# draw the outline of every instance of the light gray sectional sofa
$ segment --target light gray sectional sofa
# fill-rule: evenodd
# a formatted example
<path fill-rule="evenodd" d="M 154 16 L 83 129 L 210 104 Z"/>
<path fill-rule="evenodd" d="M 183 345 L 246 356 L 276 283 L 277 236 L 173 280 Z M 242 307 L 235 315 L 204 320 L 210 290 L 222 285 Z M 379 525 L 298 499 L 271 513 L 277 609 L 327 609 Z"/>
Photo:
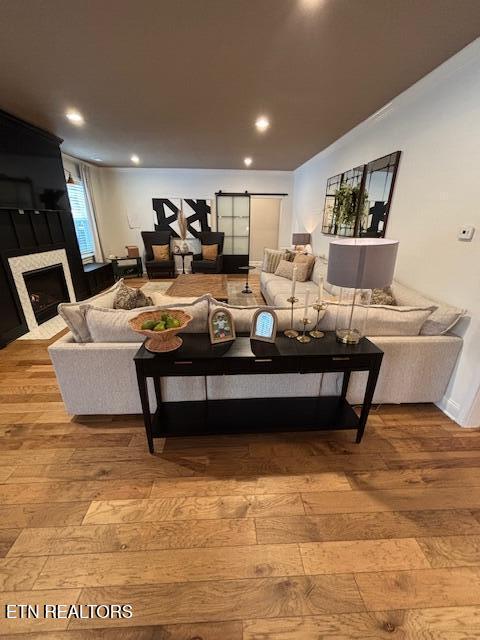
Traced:
<path fill-rule="evenodd" d="M 81 304 L 62 305 L 60 311 L 72 330 L 48 348 L 67 410 L 71 414 L 141 414 L 133 358 L 143 339 L 128 328 L 127 319 L 140 312 L 112 310 L 114 289 Z M 422 309 L 418 292 L 410 294 L 416 300 L 415 305 L 407 306 L 408 289 L 397 285 L 403 307 L 373 308 L 369 314 L 369 325 L 374 331 L 370 337 L 385 353 L 374 399 L 374 403 L 438 402 L 443 396 L 462 345 L 462 339 L 448 332 L 440 333 L 440 324 L 434 319 L 448 321 L 450 307 L 441 305 L 443 315 L 438 315 L 437 303 L 427 300 Z M 254 397 L 282 397 L 327 395 L 338 394 L 341 383 L 341 374 L 286 374 L 271 376 L 243 376 L 164 378 L 161 382 L 163 399 L 167 401 L 204 399 L 207 392 L 210 399 Z M 290 292 L 291 282 L 273 274 L 261 273 L 261 287 L 268 304 L 278 307 L 279 329 L 288 328 L 289 316 L 285 301 Z M 193 302 L 154 294 L 155 305 L 187 308 L 195 319 L 188 329 L 195 332 L 207 331 L 208 313 L 218 302 L 207 295 Z M 357 372 L 351 376 L 348 398 L 351 403 L 359 402 L 363 396 L 366 374 Z M 237 332 L 247 331 L 255 308 L 229 307 L 234 316 Z M 331 302 L 319 325 L 322 329 L 333 330 L 335 322 L 335 291 L 330 290 L 329 295 Z M 315 295 L 319 288 L 316 282 L 297 283 L 297 291 L 301 296 L 309 287 Z M 302 313 L 300 307 L 295 313 L 295 322 L 299 323 Z M 156 407 L 152 388 L 150 394 L 151 409 Z"/>

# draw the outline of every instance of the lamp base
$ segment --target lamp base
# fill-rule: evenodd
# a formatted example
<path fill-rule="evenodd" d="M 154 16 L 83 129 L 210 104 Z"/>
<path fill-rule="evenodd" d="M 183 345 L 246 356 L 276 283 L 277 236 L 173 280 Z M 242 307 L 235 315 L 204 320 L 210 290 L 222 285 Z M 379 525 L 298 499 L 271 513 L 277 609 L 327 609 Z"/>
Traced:
<path fill-rule="evenodd" d="M 296 338 L 299 334 L 299 332 L 293 329 L 289 329 L 284 331 L 284 335 L 289 338 Z"/>
<path fill-rule="evenodd" d="M 311 337 L 319 339 L 320 338 L 324 337 L 325 333 L 319 330 L 313 330 L 309 332 L 309 334 Z"/>
<path fill-rule="evenodd" d="M 337 329 L 336 332 L 336 337 L 337 341 L 342 343 L 349 344 L 358 344 L 362 336 L 358 330 L 354 329 Z"/>
<path fill-rule="evenodd" d="M 297 336 L 297 340 L 302 343 L 307 343 L 311 341 L 311 338 L 307 335 L 304 334 Z"/>

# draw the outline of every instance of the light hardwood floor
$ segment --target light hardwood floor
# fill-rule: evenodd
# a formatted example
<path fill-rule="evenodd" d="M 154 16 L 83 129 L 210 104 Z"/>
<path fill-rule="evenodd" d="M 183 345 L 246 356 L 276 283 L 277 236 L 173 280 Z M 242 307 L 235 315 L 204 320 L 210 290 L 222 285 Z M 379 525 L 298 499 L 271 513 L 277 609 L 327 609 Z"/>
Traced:
<path fill-rule="evenodd" d="M 140 417 L 73 419 L 65 413 L 47 350 L 48 342 L 16 341 L 0 353 L 0 636 L 52 640 L 266 640 L 371 639 L 375 638 L 467 640 L 480 637 L 480 431 L 463 431 L 432 405 L 384 406 L 372 411 L 364 442 L 355 446 L 351 432 L 183 438 L 156 442 L 160 453 L 148 455 Z M 5 620 L 4 603 L 132 603 L 135 615 L 129 620 Z"/>

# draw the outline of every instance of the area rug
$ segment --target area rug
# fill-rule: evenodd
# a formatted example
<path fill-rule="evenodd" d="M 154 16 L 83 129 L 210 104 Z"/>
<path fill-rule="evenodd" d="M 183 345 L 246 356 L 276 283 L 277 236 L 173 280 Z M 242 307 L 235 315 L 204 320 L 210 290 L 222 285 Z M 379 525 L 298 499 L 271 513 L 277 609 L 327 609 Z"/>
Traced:
<path fill-rule="evenodd" d="M 232 305 L 243 306 L 253 306 L 266 305 L 261 294 L 243 294 L 242 289 L 244 288 L 245 284 L 243 279 L 229 279 L 227 287 L 228 293 L 228 303 Z M 141 289 L 147 296 L 151 293 L 160 293 L 164 294 L 171 285 L 174 280 L 162 280 L 162 281 L 147 282 Z M 172 301 L 176 300 L 172 297 Z"/>

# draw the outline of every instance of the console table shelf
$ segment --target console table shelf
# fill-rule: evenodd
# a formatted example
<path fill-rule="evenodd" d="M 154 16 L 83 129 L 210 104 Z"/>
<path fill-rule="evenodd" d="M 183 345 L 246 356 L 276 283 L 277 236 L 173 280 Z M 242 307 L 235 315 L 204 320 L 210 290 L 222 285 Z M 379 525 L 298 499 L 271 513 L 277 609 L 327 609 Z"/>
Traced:
<path fill-rule="evenodd" d="M 142 344 L 134 358 L 149 450 L 154 453 L 154 437 L 278 431 L 357 429 L 356 442 L 361 441 L 370 409 L 383 355 L 382 351 L 366 338 L 356 345 L 347 345 L 336 342 L 334 332 L 327 332 L 324 338 L 306 344 L 278 335 L 275 344 L 252 340 L 247 336 L 240 336 L 232 343 L 211 345 L 207 334 L 182 334 L 183 344 L 177 351 L 163 354 L 149 353 Z M 162 402 L 160 378 L 165 377 L 243 375 L 291 373 L 300 374 L 325 372 L 343 372 L 342 392 L 337 396 L 258 398 L 216 400 L 208 398 L 202 401 Z M 369 371 L 362 410 L 359 417 L 346 399 L 350 374 L 354 371 Z M 147 387 L 147 378 L 153 379 L 158 409 L 155 414 L 151 416 Z"/>
<path fill-rule="evenodd" d="M 255 433 L 291 431 L 358 429 L 360 419 L 347 401 L 337 396 L 324 396 L 326 397 L 261 398 L 176 402 L 163 402 L 159 410 L 153 415 L 153 437 L 209 435 L 232 433 Z"/>

